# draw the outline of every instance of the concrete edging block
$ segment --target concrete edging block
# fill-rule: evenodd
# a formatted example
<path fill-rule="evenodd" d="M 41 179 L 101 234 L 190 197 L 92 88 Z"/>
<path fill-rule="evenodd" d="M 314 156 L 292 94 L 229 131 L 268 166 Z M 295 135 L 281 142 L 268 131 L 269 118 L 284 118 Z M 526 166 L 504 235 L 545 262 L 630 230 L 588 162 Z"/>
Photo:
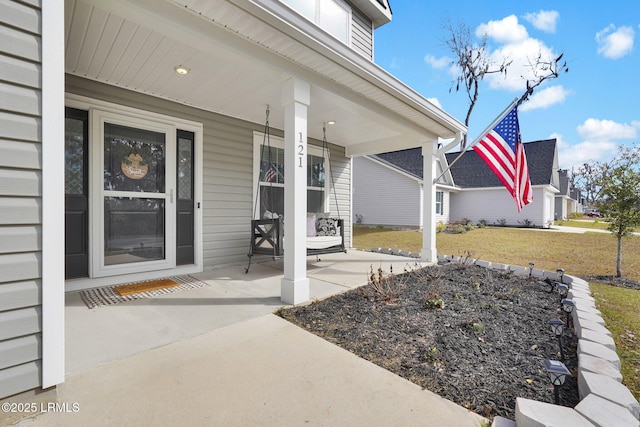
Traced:
<path fill-rule="evenodd" d="M 622 382 L 622 375 L 619 369 L 609 362 L 603 359 L 586 354 L 584 354 L 578 358 L 578 366 L 579 372 L 584 370 L 585 371 L 607 376 L 618 382 Z"/>
<path fill-rule="evenodd" d="M 601 324 L 601 325 L 605 326 L 605 323 L 603 318 L 599 315 L 595 314 L 591 314 L 585 311 L 581 310 L 574 310 L 572 313 L 574 320 L 582 321 L 584 320 L 592 322 Z"/>
<path fill-rule="evenodd" d="M 634 418 L 628 410 L 608 400 L 602 398 L 594 394 L 590 394 L 577 405 L 576 404 L 575 410 L 597 426 L 635 427 L 639 426 L 638 420 Z"/>
<path fill-rule="evenodd" d="M 579 371 L 578 376 L 578 386 L 580 398 L 583 399 L 591 394 L 595 395 L 619 405 L 629 411 L 634 418 L 640 418 L 640 405 L 628 388 L 620 383 L 607 376 L 584 371 Z"/>
<path fill-rule="evenodd" d="M 574 326 L 576 335 L 580 338 L 582 337 L 582 331 L 586 329 L 612 336 L 610 331 L 603 325 L 599 323 L 597 323 L 582 319 L 578 321 L 574 320 Z"/>
<path fill-rule="evenodd" d="M 600 358 L 609 362 L 615 366 L 619 371 L 621 367 L 620 359 L 616 352 L 612 350 L 601 344 L 581 339 L 578 341 L 577 356 L 580 361 L 580 357 L 585 354 Z"/>
<path fill-rule="evenodd" d="M 552 426 L 575 427 L 593 427 L 593 424 L 573 409 L 562 406 L 521 398 L 517 398 L 516 403 L 515 422 L 518 427 L 541 427 Z"/>
<path fill-rule="evenodd" d="M 603 333 L 589 330 L 590 329 L 585 329 L 582 331 L 582 335 L 581 339 L 601 344 L 615 352 L 616 350 L 615 342 L 612 337 Z"/>

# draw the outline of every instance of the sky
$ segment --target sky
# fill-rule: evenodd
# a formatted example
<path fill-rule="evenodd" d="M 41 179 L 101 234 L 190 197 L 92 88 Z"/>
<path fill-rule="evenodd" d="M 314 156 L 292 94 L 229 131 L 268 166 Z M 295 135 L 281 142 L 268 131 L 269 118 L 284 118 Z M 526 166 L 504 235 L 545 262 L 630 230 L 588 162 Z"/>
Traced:
<path fill-rule="evenodd" d="M 450 23 L 456 28 L 460 22 L 470 29 L 475 42 L 479 43 L 483 35 L 487 36 L 487 44 L 491 57 L 500 63 L 505 57 L 512 61 L 506 78 L 497 74 L 487 75 L 481 84 L 478 100 L 470 118 L 468 138 L 471 142 L 517 97 L 523 94 L 526 82 L 520 77 L 529 75 L 528 58 L 536 58 L 539 53 L 554 58 L 563 53 L 569 70 L 558 78 L 549 80 L 535 90 L 534 95 L 519 107 L 519 122 L 523 142 L 552 138 L 558 139 L 559 167 L 570 170 L 587 161 L 607 161 L 616 156 L 617 146 L 640 142 L 640 2 L 636 0 L 581 0 L 545 1 L 461 0 L 390 0 L 393 16 L 391 22 L 377 29 L 374 35 L 374 62 L 463 123 L 469 106 L 468 98 L 464 88 L 457 92 L 452 84 L 457 74 L 452 66 L 453 54 L 444 44 L 450 33 L 443 27 Z"/>

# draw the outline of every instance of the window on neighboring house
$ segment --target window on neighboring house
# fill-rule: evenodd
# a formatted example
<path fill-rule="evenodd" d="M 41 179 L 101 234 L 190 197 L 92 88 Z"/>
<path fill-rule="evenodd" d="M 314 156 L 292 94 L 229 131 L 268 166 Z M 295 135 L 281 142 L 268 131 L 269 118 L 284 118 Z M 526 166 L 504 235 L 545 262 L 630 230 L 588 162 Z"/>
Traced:
<path fill-rule="evenodd" d="M 436 191 L 436 202 L 435 204 L 436 214 L 443 215 L 444 213 L 444 192 L 440 191 Z"/>
<path fill-rule="evenodd" d="M 342 0 L 280 0 L 306 18 L 313 22 L 329 33 L 348 45 L 350 41 L 350 31 L 351 13 L 349 8 Z"/>
<path fill-rule="evenodd" d="M 254 148 L 255 158 L 260 160 L 255 165 L 254 173 L 258 176 L 258 187 L 256 205 L 256 218 L 273 218 L 275 214 L 282 216 L 284 212 L 284 186 L 285 182 L 284 165 L 284 141 L 280 138 L 270 136 L 270 145 L 264 145 L 263 134 L 254 134 Z M 307 212 L 317 213 L 325 212 L 326 198 L 326 183 L 325 166 L 327 162 L 320 147 L 308 146 L 307 163 Z"/>

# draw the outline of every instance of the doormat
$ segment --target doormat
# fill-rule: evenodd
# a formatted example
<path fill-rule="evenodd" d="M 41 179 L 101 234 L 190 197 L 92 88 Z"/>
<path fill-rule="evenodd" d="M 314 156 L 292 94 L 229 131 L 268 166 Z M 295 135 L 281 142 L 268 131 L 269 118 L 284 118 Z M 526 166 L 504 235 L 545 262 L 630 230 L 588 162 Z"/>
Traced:
<path fill-rule="evenodd" d="M 91 309 L 107 305 L 113 305 L 134 300 L 157 297 L 160 296 L 208 286 L 206 283 L 187 275 L 175 276 L 160 281 L 170 281 L 175 282 L 175 286 L 159 288 L 155 288 L 152 290 L 146 290 L 136 293 L 121 295 L 115 289 L 123 285 L 113 286 L 84 290 L 80 292 L 81 298 L 90 310 Z M 137 285 L 141 287 L 146 283 L 155 283 L 160 282 L 157 280 L 134 283 L 130 285 L 124 285 L 133 287 Z"/>
<path fill-rule="evenodd" d="M 122 296 L 134 294 L 144 292 L 174 287 L 179 285 L 178 283 L 170 279 L 162 279 L 158 280 L 154 280 L 123 285 L 115 286 L 114 288 L 115 292 Z"/>

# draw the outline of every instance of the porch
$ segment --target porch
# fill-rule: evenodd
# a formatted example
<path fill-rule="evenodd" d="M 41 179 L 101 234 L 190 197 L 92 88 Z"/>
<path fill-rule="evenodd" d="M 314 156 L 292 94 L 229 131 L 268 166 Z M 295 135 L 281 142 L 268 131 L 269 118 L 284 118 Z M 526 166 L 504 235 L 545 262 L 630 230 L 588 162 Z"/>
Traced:
<path fill-rule="evenodd" d="M 135 300 L 115 305 L 101 307 L 89 310 L 81 298 L 79 292 L 67 292 L 66 297 L 66 376 L 68 377 L 103 364 L 228 326 L 241 323 L 267 315 L 286 305 L 280 298 L 280 282 L 283 275 L 283 261 L 264 256 L 255 258 L 249 272 L 245 274 L 246 264 L 231 265 L 190 275 L 209 285 L 204 287 L 153 298 Z M 315 257 L 307 257 L 307 264 L 311 301 L 364 285 L 371 265 L 376 270 L 380 265 L 386 273 L 391 265 L 395 273 L 401 273 L 407 264 L 414 265 L 416 259 L 356 250 L 352 249 L 345 253 L 321 255 L 319 262 Z"/>
<path fill-rule="evenodd" d="M 58 388 L 57 402 L 79 407 L 78 411 L 40 414 L 31 425 L 112 425 L 116 424 L 261 425 L 477 425 L 479 416 L 307 332 L 272 314 L 282 303 L 279 296 L 283 262 L 268 260 L 255 263 L 247 275 L 243 265 L 234 265 L 193 275 L 209 285 L 202 288 L 89 310 L 76 292 L 66 294 L 66 349 L 67 379 Z M 321 262 L 310 256 L 307 264 L 311 298 L 320 298 L 365 284 L 370 266 L 402 272 L 407 263 L 413 266 L 415 259 L 350 249 L 347 254 L 323 255 Z"/>

